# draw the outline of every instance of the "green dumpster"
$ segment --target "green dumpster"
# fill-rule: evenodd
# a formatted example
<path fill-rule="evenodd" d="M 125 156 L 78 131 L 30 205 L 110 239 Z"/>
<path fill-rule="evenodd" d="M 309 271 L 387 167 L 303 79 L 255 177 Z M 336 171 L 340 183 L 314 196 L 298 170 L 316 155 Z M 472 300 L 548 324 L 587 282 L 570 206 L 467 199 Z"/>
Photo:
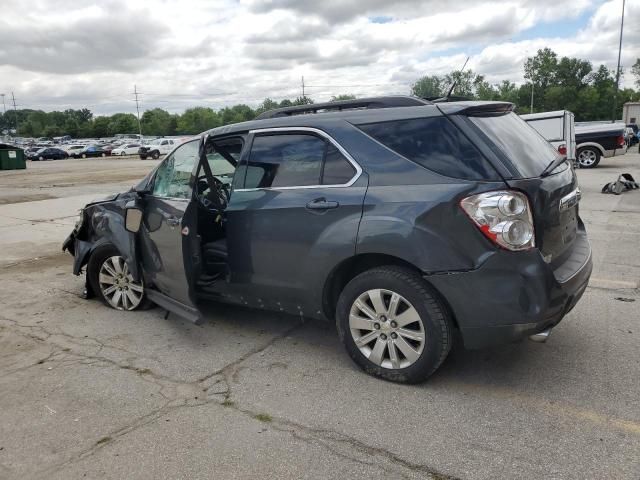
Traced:
<path fill-rule="evenodd" d="M 26 166 L 23 149 L 9 145 L 5 144 L 0 144 L 0 170 L 4 170 L 25 169 Z"/>

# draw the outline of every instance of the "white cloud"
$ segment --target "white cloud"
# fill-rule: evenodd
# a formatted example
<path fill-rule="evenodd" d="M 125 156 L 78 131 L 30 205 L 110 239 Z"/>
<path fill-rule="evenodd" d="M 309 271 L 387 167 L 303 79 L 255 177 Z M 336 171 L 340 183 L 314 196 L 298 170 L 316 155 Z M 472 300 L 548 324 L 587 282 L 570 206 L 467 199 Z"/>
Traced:
<path fill-rule="evenodd" d="M 194 105 L 221 106 L 243 102 L 254 106 L 266 97 L 281 99 L 300 95 L 300 77 L 305 76 L 306 92 L 319 101 L 343 92 L 364 95 L 408 93 L 410 84 L 423 74 L 443 74 L 461 66 L 467 54 L 473 54 L 468 66 L 495 82 L 505 79 L 521 82 L 524 58 L 547 46 L 561 55 L 576 56 L 615 68 L 621 0 L 571 0 L 563 3 L 556 0 L 469 0 L 463 4 L 446 0 L 364 0 L 357 2 L 346 0 L 186 0 L 177 3 L 160 0 L 60 0 L 54 10 L 45 0 L 6 0 L 0 22 L 0 93 L 15 92 L 19 106 L 46 110 L 88 107 L 98 114 L 133 110 L 133 84 L 142 92 L 143 108 L 161 107 L 175 112 Z M 628 68 L 640 54 L 640 2 L 627 2 L 626 27 L 622 63 Z M 534 38 L 525 31 L 552 22 L 571 21 L 586 12 L 591 16 L 582 29 L 570 37 L 542 34 Z M 624 81 L 629 87 L 633 80 L 628 76 Z"/>

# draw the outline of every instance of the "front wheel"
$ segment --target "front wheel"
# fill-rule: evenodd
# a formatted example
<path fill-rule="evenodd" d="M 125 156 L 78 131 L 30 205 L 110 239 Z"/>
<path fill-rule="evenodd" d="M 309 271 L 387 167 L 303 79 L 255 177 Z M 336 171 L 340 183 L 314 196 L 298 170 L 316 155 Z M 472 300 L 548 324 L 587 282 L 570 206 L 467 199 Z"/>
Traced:
<path fill-rule="evenodd" d="M 87 154 L 83 153 L 82 156 L 82 158 L 86 159 L 87 158 Z"/>
<path fill-rule="evenodd" d="M 125 156 L 126 154 L 125 150 L 124 152 L 123 150 L 120 154 L 121 156 Z"/>
<path fill-rule="evenodd" d="M 578 163 L 581 168 L 595 168 L 599 163 L 601 156 L 600 151 L 595 148 L 591 147 L 585 147 L 578 150 L 577 157 Z"/>
<path fill-rule="evenodd" d="M 102 152 L 104 153 L 101 153 L 101 155 L 103 158 L 107 156 L 106 153 Z"/>
<path fill-rule="evenodd" d="M 159 160 L 160 155 L 159 151 L 154 151 L 151 156 L 152 156 L 152 158 L 157 160 L 158 158 Z"/>
<path fill-rule="evenodd" d="M 368 270 L 352 279 L 343 290 L 338 301 L 336 315 L 338 333 L 351 358 L 366 372 L 383 379 L 404 383 L 417 383 L 426 380 L 441 364 L 449 353 L 452 343 L 452 321 L 449 314 L 429 285 L 416 273 L 408 269 L 394 266 L 388 266 Z"/>
<path fill-rule="evenodd" d="M 129 311 L 148 308 L 152 303 L 146 298 L 143 280 L 136 282 L 129 271 L 127 263 L 114 246 L 106 245 L 96 249 L 91 256 L 87 268 L 88 279 L 93 290 L 105 304 L 115 309 Z"/>

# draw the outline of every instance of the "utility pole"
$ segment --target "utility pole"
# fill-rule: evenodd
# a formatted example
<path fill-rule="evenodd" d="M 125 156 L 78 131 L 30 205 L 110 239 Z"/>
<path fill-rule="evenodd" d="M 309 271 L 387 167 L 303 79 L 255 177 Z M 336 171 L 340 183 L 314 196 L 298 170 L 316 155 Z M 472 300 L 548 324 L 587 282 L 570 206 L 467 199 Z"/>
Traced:
<path fill-rule="evenodd" d="M 5 95 L 3 92 L 0 96 L 2 96 L 3 108 L 3 121 L 2 123 L 3 127 L 3 131 L 4 129 L 5 122 L 7 122 L 6 112 Z M 0 130 L 0 134 L 2 133 Z"/>
<path fill-rule="evenodd" d="M 15 118 L 15 125 L 16 135 L 18 131 L 18 118 L 16 106 L 15 97 L 13 92 L 11 92 L 14 110 Z"/>
<path fill-rule="evenodd" d="M 301 77 L 302 94 L 302 98 L 304 101 L 305 97 L 305 91 L 304 76 Z"/>
<path fill-rule="evenodd" d="M 531 113 L 533 113 L 534 105 L 534 84 L 532 81 L 531 95 L 530 112 Z"/>
<path fill-rule="evenodd" d="M 615 86 L 614 97 L 612 115 L 612 123 L 615 123 L 617 115 L 617 99 L 619 86 L 620 70 L 621 53 L 623 33 L 624 17 L 625 4 L 625 0 L 622 0 L 622 11 L 620 32 L 619 43 L 619 48 L 617 64 L 616 77 L 616 84 Z"/>
<path fill-rule="evenodd" d="M 136 105 L 137 113 L 137 117 L 139 129 L 140 141 L 142 144 L 142 131 L 140 117 L 139 106 L 138 97 L 139 93 L 137 91 L 137 87 L 134 83 L 134 92 Z"/>

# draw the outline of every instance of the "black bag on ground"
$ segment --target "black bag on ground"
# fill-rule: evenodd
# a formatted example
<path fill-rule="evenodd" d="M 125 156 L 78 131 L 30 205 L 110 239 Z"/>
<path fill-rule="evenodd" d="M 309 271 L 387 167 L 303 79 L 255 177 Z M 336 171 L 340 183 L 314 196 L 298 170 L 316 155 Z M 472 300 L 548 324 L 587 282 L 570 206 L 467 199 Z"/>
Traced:
<path fill-rule="evenodd" d="M 631 174 L 627 173 L 622 173 L 616 181 L 605 184 L 602 189 L 602 193 L 610 193 L 618 195 L 625 191 L 630 190 L 636 189 L 640 188 L 639 184 L 635 180 Z"/>

